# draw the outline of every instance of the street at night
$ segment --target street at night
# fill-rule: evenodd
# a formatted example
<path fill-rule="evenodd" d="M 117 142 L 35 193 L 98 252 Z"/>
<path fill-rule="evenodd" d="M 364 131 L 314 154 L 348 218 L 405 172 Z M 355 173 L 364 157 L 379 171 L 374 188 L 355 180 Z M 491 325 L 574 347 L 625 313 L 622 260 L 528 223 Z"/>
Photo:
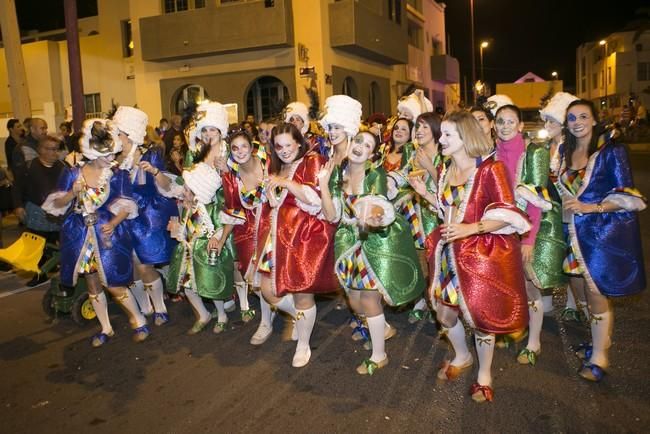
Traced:
<path fill-rule="evenodd" d="M 274 335 L 260 348 L 247 343 L 257 326 L 257 320 L 244 325 L 233 312 L 227 332 L 215 336 L 209 329 L 196 336 L 185 336 L 193 321 L 188 303 L 169 303 L 172 322 L 162 327 L 154 327 L 150 338 L 142 344 L 133 343 L 126 318 L 114 304 L 110 309 L 117 336 L 100 349 L 92 349 L 88 341 L 96 331 L 96 323 L 82 329 L 65 316 L 53 322 L 40 309 L 46 285 L 9 296 L 10 291 L 20 288 L 25 281 L 3 275 L 0 303 L 0 357 L 2 369 L 0 418 L 3 432 L 168 432 L 172 433 L 225 432 L 588 432 L 600 433 L 646 432 L 650 410 L 648 366 L 650 347 L 647 341 L 647 324 L 650 319 L 650 295 L 646 290 L 641 295 L 614 301 L 615 323 L 610 369 L 601 384 L 586 382 L 575 374 L 580 365 L 571 348 L 588 337 L 586 326 L 559 321 L 558 308 L 564 302 L 557 296 L 555 316 L 545 318 L 542 340 L 543 351 L 535 367 L 517 365 L 515 349 L 497 349 L 493 365 L 495 396 L 493 403 L 478 405 L 467 395 L 476 367 L 452 383 L 442 384 L 436 380 L 436 370 L 448 354 L 448 344 L 438 339 L 435 325 L 426 321 L 409 325 L 406 313 L 387 311 L 387 319 L 399 332 L 386 344 L 390 365 L 371 376 L 359 376 L 354 369 L 367 353 L 358 342 L 351 341 L 347 310 L 336 310 L 336 299 L 321 299 L 318 304 L 318 318 L 312 339 L 312 361 L 301 370 L 290 367 L 295 343 L 282 339 L 283 320 L 276 318 Z M 637 186 L 643 193 L 650 191 L 650 153 L 631 154 Z M 649 251 L 650 212 L 640 213 L 645 251 Z"/>

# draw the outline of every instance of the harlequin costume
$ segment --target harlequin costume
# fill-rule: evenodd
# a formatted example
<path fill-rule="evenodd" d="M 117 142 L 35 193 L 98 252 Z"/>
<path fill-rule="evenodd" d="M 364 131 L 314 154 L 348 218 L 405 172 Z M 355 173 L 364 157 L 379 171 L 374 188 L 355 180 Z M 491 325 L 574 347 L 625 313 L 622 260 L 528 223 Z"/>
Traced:
<path fill-rule="evenodd" d="M 223 203 L 215 199 L 216 190 L 221 187 L 221 180 L 216 170 L 205 163 L 201 162 L 182 172 L 186 188 L 190 189 L 194 195 L 194 199 L 191 203 L 185 202 L 180 218 L 178 231 L 171 235 L 179 241 L 173 254 L 168 276 L 168 291 L 176 293 L 183 289 L 195 312 L 197 319 L 189 334 L 199 333 L 212 317 L 203 304 L 201 297 L 212 300 L 224 300 L 232 297 L 233 285 L 233 254 L 227 242 L 218 256 L 211 258 L 207 248 L 209 239 L 214 236 L 220 239 L 224 228 L 218 217 Z M 225 328 L 225 321 L 217 321 L 224 323 L 220 328 Z"/>
<path fill-rule="evenodd" d="M 560 175 L 555 184 L 563 198 L 576 198 L 586 204 L 616 204 L 620 209 L 614 212 L 598 212 L 582 214 L 565 213 L 564 217 L 568 248 L 564 266 L 567 273 L 573 275 L 581 275 L 585 280 L 587 291 L 609 297 L 622 297 L 638 293 L 646 287 L 646 281 L 640 231 L 637 212 L 646 209 L 646 200 L 634 186 L 630 164 L 625 146 L 613 140 L 608 132 L 599 138 L 597 149 L 589 158 L 586 168 L 574 170 L 566 166 L 565 146 L 560 149 L 561 156 Z M 610 334 L 613 323 L 612 310 L 590 317 L 593 347 L 587 349 L 585 356 L 586 361 L 580 371 L 585 378 L 599 380 L 604 373 L 603 367 L 592 361 L 590 354 L 605 353 L 610 344 Z M 591 374 L 583 375 L 584 370 L 591 370 Z"/>
<path fill-rule="evenodd" d="M 126 133 L 132 144 L 129 154 L 125 155 L 120 167 L 128 173 L 132 184 L 133 196 L 139 210 L 138 217 L 129 221 L 129 229 L 132 235 L 134 250 L 134 260 L 140 264 L 152 267 L 158 264 L 168 264 L 177 241 L 172 239 L 166 229 L 169 219 L 173 216 L 178 216 L 178 206 L 173 198 L 181 187 L 175 182 L 171 182 L 172 187 L 169 192 L 159 188 L 154 175 L 144 171 L 137 165 L 141 162 L 148 162 L 159 171 L 164 170 L 165 165 L 162 148 L 155 147 L 145 148 L 143 144 L 146 134 L 148 116 L 138 108 L 119 106 L 112 119 L 112 123 L 117 129 Z M 159 275 L 152 282 L 144 282 L 140 276 L 133 284 L 131 290 L 138 301 L 141 310 L 146 316 L 153 313 L 155 325 L 166 324 L 169 320 L 164 300 L 164 287 L 162 279 Z M 134 161 L 139 150 L 141 157 L 138 161 Z M 175 181 L 175 175 L 168 175 Z"/>
<path fill-rule="evenodd" d="M 77 285 L 79 275 L 97 274 L 101 285 L 113 288 L 127 287 L 133 282 L 132 239 L 127 221 L 117 225 L 109 238 L 103 235 L 100 228 L 121 212 L 127 211 L 127 220 L 138 216 L 138 209 L 133 197 L 132 188 L 126 171 L 111 167 L 104 167 L 97 186 L 91 186 L 86 183 L 80 165 L 64 169 L 58 182 L 57 191 L 49 195 L 42 207 L 47 213 L 64 218 L 60 234 L 60 278 L 63 285 L 73 287 Z M 116 140 L 117 133 L 102 119 L 89 119 L 84 122 L 80 147 L 85 158 L 91 161 L 120 152 L 120 146 Z M 93 346 L 101 346 L 114 334 L 108 315 L 106 295 L 102 292 L 96 295 L 89 293 L 89 297 L 102 327 L 102 332 L 92 338 Z M 124 294 L 116 299 L 128 313 L 135 332 L 134 339 L 143 341 L 149 333 L 145 318 L 140 314 L 135 299 L 126 288 Z M 78 180 L 83 188 L 70 203 L 62 207 L 57 207 L 54 201 L 67 195 Z"/>

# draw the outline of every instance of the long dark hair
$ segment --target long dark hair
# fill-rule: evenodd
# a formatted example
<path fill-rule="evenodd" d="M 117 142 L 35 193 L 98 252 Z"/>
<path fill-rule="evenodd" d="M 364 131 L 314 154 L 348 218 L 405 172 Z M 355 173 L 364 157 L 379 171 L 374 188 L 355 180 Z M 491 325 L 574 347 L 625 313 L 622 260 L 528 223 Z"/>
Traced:
<path fill-rule="evenodd" d="M 408 132 L 409 136 L 407 142 L 407 143 L 411 141 L 412 137 L 411 136 L 414 124 L 411 120 L 404 118 L 398 118 L 393 125 L 393 129 L 394 129 L 398 122 L 403 121 L 407 123 L 408 127 Z M 393 138 L 393 131 L 391 131 L 391 135 L 390 136 L 388 153 L 392 152 L 395 148 L 395 146 Z"/>
<path fill-rule="evenodd" d="M 293 140 L 300 145 L 300 148 L 296 160 L 302 158 L 308 150 L 308 145 L 300 131 L 292 123 L 282 123 L 273 128 L 271 135 L 271 156 L 270 173 L 275 174 L 279 173 L 282 167 L 283 162 L 278 156 L 275 147 L 275 137 L 282 134 L 290 134 Z"/>
<path fill-rule="evenodd" d="M 591 114 L 596 123 L 592 131 L 592 134 L 588 148 L 588 158 L 597 151 L 598 140 L 600 136 L 604 131 L 604 127 L 598 122 L 598 113 L 593 103 L 588 100 L 580 99 L 574 101 L 569 104 L 566 111 L 567 115 L 571 108 L 578 105 L 587 106 L 591 112 Z M 565 118 L 564 123 L 564 135 L 565 139 L 564 148 L 564 153 L 566 161 L 566 167 L 568 168 L 572 166 L 572 157 L 577 147 L 577 140 L 570 132 Z"/>
<path fill-rule="evenodd" d="M 436 143 L 438 143 L 441 136 L 441 119 L 439 115 L 433 112 L 425 112 L 418 116 L 415 122 L 416 128 L 419 123 L 423 122 L 427 124 L 430 128 L 432 132 L 434 141 Z"/>

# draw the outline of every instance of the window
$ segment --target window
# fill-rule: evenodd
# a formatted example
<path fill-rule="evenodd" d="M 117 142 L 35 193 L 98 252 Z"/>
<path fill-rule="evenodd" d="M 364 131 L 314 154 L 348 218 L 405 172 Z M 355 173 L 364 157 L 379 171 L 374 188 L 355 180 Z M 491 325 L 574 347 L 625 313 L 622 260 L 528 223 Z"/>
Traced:
<path fill-rule="evenodd" d="M 250 113 L 254 115 L 256 119 L 261 120 L 279 116 L 288 102 L 291 101 L 288 89 L 284 83 L 276 77 L 270 76 L 262 76 L 254 81 L 246 95 L 246 113 Z"/>
<path fill-rule="evenodd" d="M 401 0 L 387 0 L 388 4 L 388 18 L 392 21 L 398 24 L 401 24 Z"/>
<path fill-rule="evenodd" d="M 377 82 L 372 81 L 370 85 L 369 102 L 369 109 L 370 113 L 375 113 L 380 111 L 381 103 L 381 99 L 380 88 Z"/>
<path fill-rule="evenodd" d="M 408 23 L 408 43 L 414 47 L 422 49 L 423 42 L 422 39 L 422 27 L 418 24 L 413 21 L 409 20 Z"/>
<path fill-rule="evenodd" d="M 198 104 L 202 101 L 209 98 L 208 94 L 202 86 L 195 84 L 194 84 L 183 87 L 176 92 L 176 96 L 172 110 L 173 113 L 183 113 L 184 111 L 191 102 Z"/>
<path fill-rule="evenodd" d="M 163 7 L 164 13 L 172 13 L 176 12 L 202 8 L 206 7 L 206 0 L 163 0 Z M 225 0 L 221 0 L 222 4 Z"/>
<path fill-rule="evenodd" d="M 101 100 L 100 93 L 95 93 L 91 94 L 84 94 L 84 105 L 86 114 L 95 114 L 101 118 Z"/>
<path fill-rule="evenodd" d="M 357 97 L 357 87 L 355 82 L 353 78 L 348 76 L 344 79 L 342 89 L 342 94 L 344 94 L 351 97 L 356 99 Z"/>
<path fill-rule="evenodd" d="M 608 84 L 612 84 L 612 68 L 610 67 L 608 67 L 608 73 L 607 71 L 608 77 Z"/>
<path fill-rule="evenodd" d="M 587 92 L 587 81 L 586 77 L 582 77 L 581 82 L 581 92 Z"/>
<path fill-rule="evenodd" d="M 130 20 L 121 20 L 122 40 L 122 45 L 123 57 L 127 58 L 133 56 L 134 43 L 133 42 L 131 22 Z"/>
<path fill-rule="evenodd" d="M 600 73 L 599 71 L 600 81 L 600 87 L 602 90 L 605 86 L 604 73 L 602 70 Z"/>
<path fill-rule="evenodd" d="M 650 80 L 650 62 L 638 62 L 637 65 L 637 80 L 640 81 L 646 81 Z"/>
<path fill-rule="evenodd" d="M 598 85 L 597 73 L 593 73 L 592 76 L 592 85 L 593 89 L 597 89 Z"/>

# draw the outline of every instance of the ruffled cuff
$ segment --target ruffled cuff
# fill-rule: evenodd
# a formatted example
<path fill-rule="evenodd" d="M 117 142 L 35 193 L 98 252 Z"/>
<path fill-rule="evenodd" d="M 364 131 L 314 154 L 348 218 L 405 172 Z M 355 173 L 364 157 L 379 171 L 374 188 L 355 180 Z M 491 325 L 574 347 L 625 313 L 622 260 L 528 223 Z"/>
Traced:
<path fill-rule="evenodd" d="M 297 204 L 299 208 L 311 215 L 320 215 L 322 206 L 321 200 L 318 194 L 313 189 L 306 185 L 302 185 L 303 192 L 307 199 L 307 202 L 303 202 L 297 199 L 296 200 Z"/>
<path fill-rule="evenodd" d="M 59 207 L 55 206 L 54 202 L 58 199 L 65 196 L 68 192 L 58 191 L 50 194 L 43 203 L 40 207 L 48 214 L 55 216 L 61 216 L 65 214 L 70 207 L 70 203 L 69 203 L 63 207 Z"/>
<path fill-rule="evenodd" d="M 118 215 L 121 211 L 126 211 L 128 214 L 126 218 L 129 219 L 135 219 L 138 215 L 138 208 L 136 203 L 132 200 L 127 198 L 121 197 L 111 202 L 107 209 L 114 215 Z"/>
<path fill-rule="evenodd" d="M 228 209 L 220 211 L 219 215 L 219 219 L 222 224 L 233 225 L 241 225 L 246 222 L 246 218 L 245 214 L 242 210 L 236 209 Z"/>
<path fill-rule="evenodd" d="M 622 188 L 620 189 L 615 189 L 608 193 L 602 203 L 613 203 L 626 211 L 641 211 L 645 209 L 647 200 L 636 188 Z"/>
<path fill-rule="evenodd" d="M 515 198 L 517 202 L 523 205 L 529 203 L 544 211 L 548 211 L 552 209 L 552 204 L 547 188 L 525 184 L 519 184 L 515 190 Z"/>
<path fill-rule="evenodd" d="M 182 199 L 184 192 L 184 186 L 178 183 L 179 177 L 182 181 L 182 178 L 175 175 L 167 172 L 163 172 L 163 175 L 170 179 L 170 183 L 169 190 L 165 190 L 160 186 L 156 183 L 155 183 L 158 191 L 160 195 L 167 198 L 174 199 Z"/>
<path fill-rule="evenodd" d="M 399 193 L 399 189 L 406 181 L 402 175 L 394 171 L 387 174 L 387 196 L 389 200 L 395 199 Z"/>
<path fill-rule="evenodd" d="M 330 223 L 336 224 L 344 218 L 342 214 L 342 207 L 341 202 L 338 198 L 334 197 L 332 199 L 335 210 L 335 218 L 332 222 L 331 220 Z M 321 208 L 321 212 L 318 214 L 317 218 L 320 220 L 327 220 L 324 215 Z"/>
<path fill-rule="evenodd" d="M 505 235 L 514 233 L 523 234 L 529 231 L 531 227 L 529 220 L 518 210 L 499 207 L 494 207 L 485 211 L 480 221 L 486 221 L 490 220 L 495 221 L 500 221 L 508 224 L 506 226 L 496 231 L 492 231 L 493 234 L 501 234 Z"/>
<path fill-rule="evenodd" d="M 355 213 L 359 218 L 370 212 L 370 207 L 377 206 L 383 209 L 383 215 L 379 227 L 386 227 L 393 223 L 395 219 L 395 210 L 392 204 L 382 196 L 376 195 L 369 195 L 361 198 L 356 201 L 353 206 Z"/>

